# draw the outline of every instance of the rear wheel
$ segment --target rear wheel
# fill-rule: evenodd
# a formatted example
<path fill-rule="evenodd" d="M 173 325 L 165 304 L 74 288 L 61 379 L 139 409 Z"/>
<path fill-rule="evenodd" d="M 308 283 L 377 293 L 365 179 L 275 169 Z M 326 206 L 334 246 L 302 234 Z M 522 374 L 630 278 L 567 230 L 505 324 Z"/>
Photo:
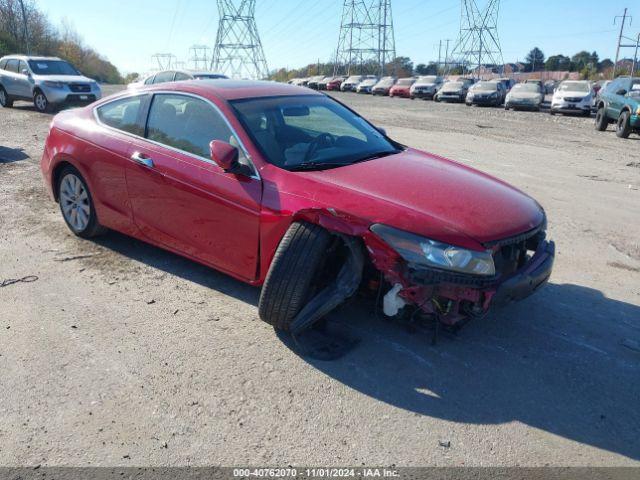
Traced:
<path fill-rule="evenodd" d="M 0 106 L 3 108 L 11 108 L 13 105 L 13 101 L 2 86 L 0 86 Z"/>
<path fill-rule="evenodd" d="M 595 127 L 597 131 L 604 131 L 607 129 L 608 125 L 608 118 L 607 120 L 605 109 L 603 105 L 602 107 L 598 108 L 595 119 Z"/>
<path fill-rule="evenodd" d="M 627 138 L 631 135 L 630 115 L 628 111 L 623 111 L 620 116 L 617 123 L 616 134 L 619 138 Z"/>
<path fill-rule="evenodd" d="M 58 194 L 61 213 L 70 230 L 76 235 L 83 238 L 90 238 L 102 234 L 107 229 L 99 224 L 93 201 L 88 187 L 84 179 L 78 170 L 69 166 L 63 169 L 58 176 L 57 190 Z"/>
<path fill-rule="evenodd" d="M 259 303 L 259 314 L 261 319 L 278 329 L 288 331 L 295 317 L 313 296 L 317 289 L 317 284 L 321 280 L 328 250 L 334 238 L 328 231 L 317 225 L 302 222 L 292 224 L 282 239 L 274 257 L 261 292 Z"/>

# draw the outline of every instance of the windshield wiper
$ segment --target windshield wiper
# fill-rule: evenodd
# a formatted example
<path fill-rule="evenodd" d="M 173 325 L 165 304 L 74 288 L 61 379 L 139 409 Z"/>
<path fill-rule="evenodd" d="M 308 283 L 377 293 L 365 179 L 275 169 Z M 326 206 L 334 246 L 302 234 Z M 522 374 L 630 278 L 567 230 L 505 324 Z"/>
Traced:
<path fill-rule="evenodd" d="M 349 165 L 349 163 L 327 162 L 307 162 L 307 163 L 296 165 L 288 169 L 290 171 L 298 171 L 319 170 Z"/>
<path fill-rule="evenodd" d="M 397 154 L 401 152 L 401 150 L 395 150 L 391 151 L 386 151 L 373 153 L 366 156 L 358 159 L 350 163 L 353 164 L 358 163 L 366 161 L 389 156 Z"/>

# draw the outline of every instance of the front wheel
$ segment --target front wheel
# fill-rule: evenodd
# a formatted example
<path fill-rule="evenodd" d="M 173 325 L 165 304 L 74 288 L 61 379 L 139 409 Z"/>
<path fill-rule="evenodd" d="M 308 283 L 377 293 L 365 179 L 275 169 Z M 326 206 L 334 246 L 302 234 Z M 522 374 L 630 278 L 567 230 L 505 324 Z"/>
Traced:
<path fill-rule="evenodd" d="M 72 167 L 65 167 L 60 174 L 57 189 L 61 213 L 69 229 L 76 235 L 83 238 L 90 238 L 106 232 L 106 228 L 99 224 L 92 197 L 86 182 L 78 170 Z"/>
<path fill-rule="evenodd" d="M 292 224 L 282 239 L 274 256 L 262 289 L 259 302 L 259 315 L 262 320 L 280 330 L 289 331 L 296 316 L 313 296 L 317 289 L 317 285 L 323 274 L 323 268 L 326 263 L 328 250 L 334 238 L 329 232 L 320 226 L 304 222 L 297 222 Z"/>
<path fill-rule="evenodd" d="M 13 101 L 9 96 L 3 87 L 0 86 L 0 106 L 3 108 L 11 108 L 13 105 Z"/>
<path fill-rule="evenodd" d="M 631 132 L 630 115 L 628 111 L 623 111 L 620 116 L 617 123 L 616 134 L 619 138 L 623 138 L 625 139 L 629 137 Z"/>
<path fill-rule="evenodd" d="M 50 104 L 44 93 L 38 90 L 34 94 L 33 100 L 36 110 L 41 113 L 48 113 L 51 109 Z"/>
<path fill-rule="evenodd" d="M 606 116 L 605 108 L 604 107 L 600 107 L 597 111 L 595 119 L 595 129 L 598 131 L 603 131 L 607 130 L 608 124 L 608 120 Z"/>

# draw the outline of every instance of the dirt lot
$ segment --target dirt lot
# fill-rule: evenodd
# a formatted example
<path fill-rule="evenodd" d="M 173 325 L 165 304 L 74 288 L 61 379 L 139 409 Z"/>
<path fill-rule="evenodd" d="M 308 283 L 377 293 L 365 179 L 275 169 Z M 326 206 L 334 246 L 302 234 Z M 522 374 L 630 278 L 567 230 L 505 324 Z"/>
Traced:
<path fill-rule="evenodd" d="M 622 141 L 612 132 L 597 133 L 588 119 L 343 94 L 339 98 L 359 110 L 401 142 L 460 160 L 506 180 L 534 196 L 546 209 L 558 256 L 551 284 L 532 298 L 469 324 L 457 337 L 445 336 L 433 347 L 428 336 L 374 318 L 370 306 L 358 299 L 333 314 L 331 320 L 360 341 L 346 356 L 329 363 L 300 357 L 257 316 L 257 290 L 194 263 L 114 233 L 94 242 L 78 240 L 67 230 L 55 205 L 45 195 L 38 164 L 50 118 L 23 104 L 0 113 L 0 280 L 35 275 L 39 280 L 0 288 L 0 465 L 220 465 L 239 464 L 302 465 L 640 465 L 640 220 L 640 137 Z"/>

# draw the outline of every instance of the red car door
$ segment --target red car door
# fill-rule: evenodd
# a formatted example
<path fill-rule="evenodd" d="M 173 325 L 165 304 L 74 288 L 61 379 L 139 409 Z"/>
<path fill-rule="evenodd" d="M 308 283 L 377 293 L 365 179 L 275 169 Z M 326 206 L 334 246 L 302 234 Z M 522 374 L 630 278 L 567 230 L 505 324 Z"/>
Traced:
<path fill-rule="evenodd" d="M 135 223 L 142 233 L 154 242 L 165 246 L 245 280 L 255 280 L 257 271 L 259 239 L 259 219 L 262 187 L 257 174 L 252 177 L 228 174 L 209 159 L 209 141 L 220 140 L 237 144 L 236 138 L 219 110 L 210 102 L 198 97 L 176 93 L 160 93 L 154 95 L 149 111 L 145 139 L 132 140 L 126 171 L 127 188 Z M 241 153 L 241 161 L 248 161 Z"/>

